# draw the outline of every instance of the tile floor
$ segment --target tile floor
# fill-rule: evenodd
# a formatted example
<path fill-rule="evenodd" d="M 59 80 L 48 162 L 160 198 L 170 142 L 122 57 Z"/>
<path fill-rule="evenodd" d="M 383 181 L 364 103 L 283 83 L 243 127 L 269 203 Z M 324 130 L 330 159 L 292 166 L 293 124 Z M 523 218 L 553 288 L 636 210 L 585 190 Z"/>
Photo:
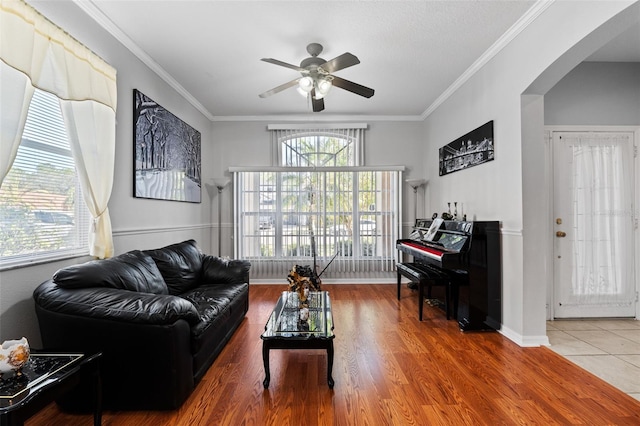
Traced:
<path fill-rule="evenodd" d="M 552 350 L 635 398 L 640 400 L 640 321 L 629 319 L 591 319 L 589 320 L 556 320 L 547 322 L 547 333 Z"/>

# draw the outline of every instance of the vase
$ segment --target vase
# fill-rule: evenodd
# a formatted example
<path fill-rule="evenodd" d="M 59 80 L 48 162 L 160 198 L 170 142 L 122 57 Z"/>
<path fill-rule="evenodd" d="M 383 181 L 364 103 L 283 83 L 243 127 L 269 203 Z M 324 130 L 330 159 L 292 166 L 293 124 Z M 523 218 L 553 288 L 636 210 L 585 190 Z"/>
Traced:
<path fill-rule="evenodd" d="M 299 313 L 300 321 L 305 322 L 309 319 L 309 309 L 305 307 L 304 307 L 300 309 Z"/>
<path fill-rule="evenodd" d="M 22 368 L 29 359 L 30 353 L 29 345 L 27 340 L 24 336 L 21 340 L 8 340 L 2 343 L 0 347 L 0 377 L 5 373 L 15 371 L 16 375 L 21 375 Z"/>
<path fill-rule="evenodd" d="M 308 295 L 309 295 L 309 291 L 308 287 L 304 286 L 299 286 L 297 290 L 301 304 L 303 304 L 307 303 Z"/>

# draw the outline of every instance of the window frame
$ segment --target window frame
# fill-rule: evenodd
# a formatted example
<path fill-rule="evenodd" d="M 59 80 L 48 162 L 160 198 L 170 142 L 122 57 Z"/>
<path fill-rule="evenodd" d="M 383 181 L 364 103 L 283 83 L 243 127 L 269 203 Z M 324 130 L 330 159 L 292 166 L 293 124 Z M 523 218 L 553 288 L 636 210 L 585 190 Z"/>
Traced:
<path fill-rule="evenodd" d="M 22 229 L 51 229 L 59 232 L 63 226 L 70 225 L 54 219 L 64 213 L 73 220 L 72 226 L 63 238 L 73 243 L 66 247 L 6 255 L 0 254 L 0 271 L 71 258 L 90 255 L 88 243 L 91 215 L 84 201 L 77 169 L 71 149 L 70 140 L 66 132 L 66 127 L 61 113 L 59 100 L 55 95 L 36 89 L 30 103 L 27 121 L 18 149 L 18 153 L 2 186 L 8 182 L 15 167 L 33 162 L 35 168 L 39 158 L 57 156 L 58 160 L 52 163 L 42 162 L 38 164 L 52 164 L 53 168 L 69 168 L 72 163 L 74 172 L 72 178 L 73 190 L 73 208 L 68 210 L 50 210 L 38 208 L 30 208 L 27 214 L 35 216 L 27 225 L 23 224 Z M 36 200 L 22 199 L 20 203 L 24 206 L 34 205 Z M 62 163 L 67 163 L 67 167 L 63 167 Z M 7 219 L 3 214 L 2 220 Z M 56 112 L 51 108 L 57 108 Z"/>
<path fill-rule="evenodd" d="M 365 131 L 368 125 L 343 123 L 338 125 L 317 123 L 315 124 L 269 125 L 272 151 L 271 167 L 230 167 L 234 180 L 234 257 L 251 259 L 253 272 L 258 279 L 285 277 L 294 264 L 310 264 L 317 261 L 317 272 L 332 262 L 324 277 L 358 278 L 353 273 L 370 273 L 379 277 L 394 271 L 399 256 L 394 244 L 401 233 L 402 203 L 402 177 L 405 166 L 363 166 Z M 322 137 L 345 139 L 345 143 L 335 145 L 334 154 L 348 146 L 350 156 L 348 160 L 313 163 L 308 167 L 296 166 L 305 163 L 294 161 L 295 166 L 285 166 L 286 150 L 291 139 L 316 138 L 315 141 L 303 141 L 309 146 Z M 305 192 L 316 197 L 319 204 L 312 213 L 299 207 L 293 208 L 293 212 L 283 206 L 282 200 L 288 195 L 300 200 L 305 199 Z M 303 174 L 316 175 L 304 190 L 303 185 L 283 188 L 284 174 L 297 174 L 301 183 Z M 366 173 L 386 174 L 376 188 L 360 188 L 359 176 Z M 323 185 L 335 177 L 339 173 L 352 186 L 335 185 L 332 190 L 339 193 L 330 195 L 337 197 L 342 190 L 343 199 L 329 201 L 329 185 Z M 316 259 L 311 258 L 311 233 L 302 222 L 304 217 L 312 217 L 316 252 Z M 359 205 L 359 194 L 366 191 L 376 195 L 375 202 L 367 200 L 368 205 Z M 341 221 L 331 236 L 328 231 L 328 220 L 332 225 L 342 214 L 348 214 L 348 218 Z M 362 230 L 360 220 L 370 220 L 372 214 L 376 224 Z M 334 257 L 336 245 L 344 240 L 346 245 L 341 255 Z M 278 177 L 269 182 L 260 182 L 260 175 L 269 173 Z M 262 233 L 267 233 L 273 241 L 263 246 L 260 240 Z M 363 241 L 368 235 L 373 240 L 367 253 Z M 289 252 L 290 245 L 294 245 L 298 252 Z M 292 225 L 300 229 L 296 232 L 291 232 Z M 369 208 L 381 210 L 379 215 Z M 269 189 L 262 195 L 259 189 Z M 315 182 L 324 182 L 321 187 Z M 326 166 L 327 162 L 337 166 Z M 343 227 L 348 229 L 344 232 L 340 231 Z M 294 220 L 286 216 L 292 214 Z M 249 250 L 247 244 L 253 244 Z"/>
<path fill-rule="evenodd" d="M 287 236 L 305 239 L 311 234 L 307 227 L 311 221 L 317 247 L 329 247 L 322 239 L 338 239 L 342 236 L 350 236 L 354 251 L 361 253 L 360 249 L 366 242 L 362 237 L 383 237 L 381 229 L 392 230 L 401 219 L 396 212 L 398 208 L 397 201 L 385 201 L 386 208 L 376 208 L 374 204 L 383 204 L 379 201 L 360 206 L 360 193 L 370 193 L 375 200 L 380 200 L 382 192 L 388 191 L 393 184 L 379 182 L 372 188 L 364 188 L 362 176 L 376 175 L 374 179 L 382 180 L 377 175 L 387 173 L 397 173 L 396 181 L 400 183 L 402 167 L 394 168 L 359 167 L 357 168 L 316 168 L 312 170 L 301 168 L 253 168 L 247 169 L 233 168 L 238 195 L 236 197 L 236 228 L 239 234 L 238 242 L 247 237 L 256 237 L 265 230 L 273 230 L 267 236 L 275 238 L 275 242 L 269 245 L 270 256 L 245 255 L 246 250 L 237 250 L 235 254 L 248 259 L 259 257 L 286 258 L 295 258 L 301 255 L 290 255 L 286 246 L 285 231 L 291 232 L 293 227 L 298 227 L 299 232 L 286 234 Z M 311 193 L 300 185 L 286 185 L 285 180 L 297 180 L 295 174 L 306 177 L 310 174 L 316 175 L 311 179 L 322 182 L 314 192 L 313 198 L 317 197 L 318 208 L 313 210 L 295 209 L 277 202 L 273 206 L 270 200 L 281 200 L 294 198 L 303 202 Z M 336 189 L 333 183 L 334 179 L 345 179 L 349 181 L 349 186 Z M 333 203 L 340 193 L 347 196 L 342 200 L 342 206 L 338 208 L 325 205 Z M 330 258 L 333 253 L 319 251 L 318 258 Z M 379 255 L 360 254 L 368 259 L 380 259 Z M 365 229 L 370 222 L 374 217 L 375 223 L 371 230 Z M 351 220 L 339 221 L 340 216 L 348 216 Z M 386 220 L 390 216 L 395 216 L 393 221 Z M 393 233 L 394 242 L 398 235 Z M 266 179 L 264 175 L 272 175 Z M 265 192 L 260 189 L 268 188 Z"/>

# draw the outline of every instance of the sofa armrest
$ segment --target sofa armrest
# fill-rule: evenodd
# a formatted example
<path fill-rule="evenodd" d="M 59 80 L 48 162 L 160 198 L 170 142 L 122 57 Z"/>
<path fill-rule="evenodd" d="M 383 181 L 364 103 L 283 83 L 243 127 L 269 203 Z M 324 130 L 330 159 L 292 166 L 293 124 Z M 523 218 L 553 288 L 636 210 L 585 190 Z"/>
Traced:
<path fill-rule="evenodd" d="M 249 261 L 244 260 L 224 259 L 216 256 L 208 255 L 203 255 L 202 285 L 233 283 L 249 283 L 249 273 L 251 265 Z"/>
<path fill-rule="evenodd" d="M 48 280 L 36 288 L 33 295 L 36 304 L 43 309 L 64 314 L 126 322 L 134 322 L 138 324 L 153 324 L 157 325 L 172 324 L 181 318 L 192 324 L 196 324 L 199 320 L 198 312 L 191 302 L 177 296 L 135 292 L 126 290 L 107 288 L 97 288 L 65 289 Z"/>

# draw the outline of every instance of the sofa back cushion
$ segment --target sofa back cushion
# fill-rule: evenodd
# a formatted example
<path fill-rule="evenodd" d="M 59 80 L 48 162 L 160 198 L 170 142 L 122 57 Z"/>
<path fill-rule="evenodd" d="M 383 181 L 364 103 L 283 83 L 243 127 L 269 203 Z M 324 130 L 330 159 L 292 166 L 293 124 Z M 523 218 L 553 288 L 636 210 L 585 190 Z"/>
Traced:
<path fill-rule="evenodd" d="M 201 279 L 202 263 L 202 259 L 203 255 L 195 240 L 189 240 L 182 242 L 167 246 L 159 249 L 151 250 L 146 250 L 142 252 L 152 257 L 161 273 L 168 288 L 169 294 L 174 295 L 179 295 L 198 285 Z"/>
<path fill-rule="evenodd" d="M 61 288 L 73 289 L 93 287 L 103 287 L 157 294 L 168 294 L 168 288 L 154 260 L 146 254 L 138 250 L 134 250 L 109 259 L 91 261 L 83 264 L 74 265 L 60 269 L 53 276 L 53 281 Z"/>

